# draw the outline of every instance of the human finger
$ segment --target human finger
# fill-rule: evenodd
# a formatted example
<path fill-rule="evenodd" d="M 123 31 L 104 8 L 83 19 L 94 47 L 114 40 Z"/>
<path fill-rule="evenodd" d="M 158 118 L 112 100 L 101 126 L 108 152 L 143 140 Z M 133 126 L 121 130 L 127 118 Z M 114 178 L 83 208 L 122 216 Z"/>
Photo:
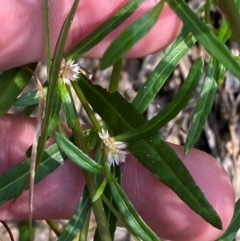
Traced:
<path fill-rule="evenodd" d="M 207 223 L 198 215 L 191 210 L 186 204 L 181 201 L 175 193 L 163 184 L 150 172 L 139 163 L 134 157 L 129 154 L 125 164 L 121 165 L 123 176 L 123 187 L 131 201 L 147 224 L 161 237 L 169 240 L 188 241 L 210 241 L 214 240 L 222 234 L 229 224 L 234 210 L 234 196 L 232 187 L 226 173 L 218 163 L 210 156 L 203 152 L 196 150 L 192 150 L 188 155 L 184 155 L 182 147 L 173 145 L 172 146 L 191 173 L 193 177 L 221 218 L 223 223 L 223 230 L 218 230 Z M 85 182 L 81 170 L 69 161 L 67 161 L 56 170 L 36 185 L 34 195 L 34 219 L 40 219 L 61 218 L 66 219 L 70 217 L 82 193 Z M 35 119 L 21 116 L 7 115 L 0 118 L 0 147 L 2 151 L 0 154 L 0 173 L 4 172 L 24 158 L 25 152 L 32 143 L 36 123 Z M 9 201 L 0 207 L 0 220 L 19 219 L 28 219 L 28 191 L 25 191 L 15 202 Z"/>
<path fill-rule="evenodd" d="M 36 62 L 44 59 L 45 48 L 44 37 L 44 24 L 43 1 L 39 0 L 33 1 L 24 0 L 16 1 L 1 0 L 0 22 L 5 23 L 0 26 L 1 39 L 0 40 L 0 71 L 2 71 L 17 66 L 32 62 Z M 113 1 L 109 0 L 102 1 L 88 0 L 81 0 L 75 17 L 72 24 L 67 41 L 66 47 L 66 51 L 70 50 L 73 46 L 95 29 L 115 12 L 128 2 L 128 0 L 117 0 Z M 147 35 L 132 48 L 126 55 L 126 57 L 134 57 L 146 55 L 161 49 L 168 45 L 174 38 L 178 32 L 181 26 L 181 22 L 170 8 L 166 6 L 156 24 Z M 49 2 L 50 28 L 51 49 L 53 53 L 62 25 L 74 0 L 53 0 Z M 100 43 L 88 52 L 85 56 L 92 57 L 101 57 L 107 47 L 126 26 L 156 4 L 156 0 L 145 0 L 140 7 L 126 22 L 116 29 L 110 34 Z"/>

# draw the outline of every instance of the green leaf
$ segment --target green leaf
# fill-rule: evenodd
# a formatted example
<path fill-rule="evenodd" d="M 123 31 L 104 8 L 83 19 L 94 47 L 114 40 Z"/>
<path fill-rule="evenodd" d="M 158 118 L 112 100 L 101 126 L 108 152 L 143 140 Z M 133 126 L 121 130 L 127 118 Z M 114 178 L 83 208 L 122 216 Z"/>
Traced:
<path fill-rule="evenodd" d="M 201 93 L 194 111 L 190 129 L 187 138 L 185 148 L 185 153 L 189 153 L 188 152 L 194 145 L 198 139 L 203 129 L 208 116 L 212 108 L 212 106 L 215 96 L 215 94 L 217 90 L 217 84 L 219 65 L 217 60 L 216 60 L 212 57 L 208 66 L 208 68 L 205 79 L 203 83 Z"/>
<path fill-rule="evenodd" d="M 141 88 L 132 103 L 135 108 L 141 113 L 143 113 L 149 104 L 153 99 L 156 95 L 167 79 L 173 71 L 179 62 L 187 53 L 196 41 L 192 35 L 186 37 L 187 33 L 183 33 L 170 45 L 164 57 L 151 74 Z"/>
<path fill-rule="evenodd" d="M 105 177 L 104 179 L 99 187 L 97 191 L 94 195 L 92 199 L 92 203 L 96 201 L 96 200 L 100 198 L 103 193 L 107 183 L 107 179 Z"/>
<path fill-rule="evenodd" d="M 156 22 L 162 10 L 164 5 L 164 1 L 162 1 L 159 3 L 153 8 L 148 11 L 135 21 L 126 28 L 110 45 L 104 54 L 102 60 L 100 64 L 100 69 L 105 69 L 114 64 L 134 45 L 143 37 L 147 34 Z"/>
<path fill-rule="evenodd" d="M 201 21 L 197 16 L 188 6 L 184 1 L 174 0 L 168 0 L 169 5 L 176 13 L 182 20 L 184 24 L 193 34 L 199 42 L 199 43 L 203 45 L 205 49 L 221 63 L 234 75 L 240 80 L 240 70 L 239 65 L 230 52 L 226 46 L 213 34 L 208 26 L 201 22 Z"/>
<path fill-rule="evenodd" d="M 17 97 L 28 83 L 33 75 L 28 70 L 23 67 L 21 68 L 17 68 L 4 72 L 0 77 L 0 116 L 6 113 L 9 109 L 14 103 Z M 28 67 L 34 71 L 36 65 L 35 63 L 30 65 Z"/>
<path fill-rule="evenodd" d="M 217 241 L 230 241 L 234 240 L 235 237 L 240 228 L 240 200 L 239 198 L 235 205 L 235 209 L 233 217 L 229 227 L 228 228 L 225 232 Z"/>
<path fill-rule="evenodd" d="M 143 1 L 144 0 L 131 0 L 112 16 L 103 23 L 100 26 L 87 36 L 71 50 L 67 56 L 67 59 L 75 59 L 79 57 L 88 51 L 96 45 L 121 24 L 138 8 Z"/>
<path fill-rule="evenodd" d="M 24 183 L 29 175 L 30 157 L 8 170 L 0 176 L 0 205 L 1 205 L 15 196 L 19 191 L 22 187 Z M 47 175 L 53 171 L 64 161 L 65 157 L 60 152 L 56 144 L 54 144 L 44 150 L 43 157 L 35 176 L 35 183 L 36 183 L 43 179 Z"/>
<path fill-rule="evenodd" d="M 45 114 L 43 124 L 41 137 L 39 141 L 37 157 L 36 166 L 36 170 L 40 163 L 47 138 L 52 132 L 55 128 L 58 122 L 58 116 L 60 108 L 59 97 L 58 81 L 59 77 L 60 69 L 63 56 L 64 49 L 70 27 L 78 5 L 79 0 L 74 0 L 74 1 L 65 21 L 64 22 L 59 36 L 57 42 L 55 49 L 48 80 L 49 80 L 48 92 L 47 96 Z"/>
<path fill-rule="evenodd" d="M 232 32 L 226 19 L 225 17 L 222 21 L 218 34 L 218 39 L 224 43 L 231 37 Z"/>
<path fill-rule="evenodd" d="M 127 132 L 115 137 L 116 140 L 129 141 L 138 140 L 145 137 L 149 136 L 155 133 L 162 127 L 175 117 L 185 106 L 190 99 L 195 90 L 202 75 L 203 68 L 204 66 L 204 62 L 202 58 L 196 60 L 191 68 L 189 73 L 186 79 L 175 96 L 170 103 L 169 103 L 154 117 L 146 123 L 131 131 Z"/>
<path fill-rule="evenodd" d="M 85 187 L 84 193 L 77 205 L 74 212 L 69 221 L 67 225 L 62 233 L 58 239 L 58 241 L 64 241 L 69 240 L 69 241 L 73 240 L 76 235 L 82 227 L 86 217 L 86 215 L 91 206 L 91 200 L 88 193 L 87 189 Z"/>
<path fill-rule="evenodd" d="M 109 185 L 115 202 L 119 209 L 121 213 L 124 217 L 127 225 L 129 225 L 127 227 L 135 236 L 140 238 L 141 240 L 148 241 L 158 241 L 160 240 L 157 236 L 147 225 L 142 219 L 139 215 L 123 190 L 117 182 L 110 174 L 110 172 L 108 172 L 107 176 Z"/>
<path fill-rule="evenodd" d="M 173 150 L 164 143 L 158 135 L 154 135 L 154 136 L 131 143 L 128 148 L 138 159 L 141 163 L 161 180 L 165 185 L 169 187 L 188 205 L 208 222 L 217 228 L 221 228 L 221 221 L 218 215 L 206 199 L 186 168 Z M 79 84 L 85 95 L 89 103 L 98 114 L 99 114 L 112 130 L 115 135 L 131 130 L 145 123 L 146 121 L 144 117 L 129 103 L 117 92 L 109 93 L 99 86 L 93 85 L 85 76 L 81 75 L 80 76 Z"/>
<path fill-rule="evenodd" d="M 28 106 L 36 104 L 38 104 L 39 100 L 39 92 L 38 90 L 34 90 L 36 91 L 28 92 L 28 93 L 21 96 L 16 99 L 14 103 L 15 106 Z M 44 93 L 44 97 L 46 97 L 47 93 L 48 87 L 44 87 L 43 89 Z"/>
<path fill-rule="evenodd" d="M 103 166 L 101 166 L 98 164 L 87 155 L 84 153 L 79 149 L 71 142 L 65 137 L 62 135 L 58 133 L 55 133 L 55 139 L 61 151 L 66 154 L 67 157 L 72 160 L 75 164 L 79 166 L 83 169 L 89 172 L 94 173 L 101 173 L 105 170 Z"/>
<path fill-rule="evenodd" d="M 70 95 L 66 86 L 63 82 L 64 81 L 59 80 L 59 87 L 60 95 L 62 102 L 66 118 L 67 122 L 69 128 L 73 128 L 75 124 L 75 109 L 74 104 L 72 100 Z"/>
<path fill-rule="evenodd" d="M 83 131 L 85 142 L 87 146 L 88 151 L 89 151 L 93 150 L 97 143 L 99 139 L 99 137 L 97 131 L 93 128 L 91 129 L 90 129 Z"/>
<path fill-rule="evenodd" d="M 19 222 L 19 236 L 18 240 L 21 241 L 29 241 L 30 239 L 29 225 L 29 221 L 23 220 Z M 34 219 L 32 224 L 33 234 L 33 238 L 35 237 L 36 229 L 36 222 Z"/>

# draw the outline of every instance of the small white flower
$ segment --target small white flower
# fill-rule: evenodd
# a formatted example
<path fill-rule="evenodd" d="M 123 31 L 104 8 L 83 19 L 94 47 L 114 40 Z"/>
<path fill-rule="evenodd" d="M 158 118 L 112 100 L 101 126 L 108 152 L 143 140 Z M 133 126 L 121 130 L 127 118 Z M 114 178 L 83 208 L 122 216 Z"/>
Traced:
<path fill-rule="evenodd" d="M 62 77 L 64 83 L 69 85 L 71 81 L 75 81 L 77 79 L 78 75 L 80 72 L 80 68 L 78 64 L 74 64 L 74 61 L 72 60 L 71 59 L 66 62 L 65 59 L 63 59 L 61 64 L 61 68 L 59 76 Z"/>
<path fill-rule="evenodd" d="M 121 149 L 125 149 L 127 147 L 127 143 L 120 141 L 115 141 L 114 138 L 109 136 L 108 130 L 104 131 L 106 130 L 102 129 L 102 132 L 99 132 L 99 136 L 102 140 L 108 151 L 108 159 L 110 166 L 112 165 L 114 166 L 115 164 L 118 165 L 121 163 L 125 162 L 126 156 L 128 152 Z"/>

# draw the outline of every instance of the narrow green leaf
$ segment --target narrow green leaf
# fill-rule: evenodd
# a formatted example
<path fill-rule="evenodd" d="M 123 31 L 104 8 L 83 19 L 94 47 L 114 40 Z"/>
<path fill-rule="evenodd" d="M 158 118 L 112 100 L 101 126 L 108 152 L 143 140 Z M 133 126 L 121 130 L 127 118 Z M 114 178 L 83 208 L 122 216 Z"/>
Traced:
<path fill-rule="evenodd" d="M 144 0 L 131 0 L 112 16 L 103 23 L 100 26 L 87 36 L 71 50 L 67 56 L 67 59 L 75 59 L 79 57 L 88 51 L 93 47 L 96 45 L 111 32 L 115 29 L 127 19 L 140 5 L 143 1 Z"/>
<path fill-rule="evenodd" d="M 22 67 L 18 67 L 16 68 L 15 68 L 5 71 L 1 74 L 0 75 L 0 89 L 2 92 L 4 88 L 8 86 L 10 81 L 12 81 L 12 80 L 17 73 L 21 68 Z"/>
<path fill-rule="evenodd" d="M 85 142 L 87 146 L 88 151 L 89 151 L 93 150 L 97 143 L 99 139 L 99 137 L 97 131 L 93 128 L 91 129 L 90 129 L 83 131 Z"/>
<path fill-rule="evenodd" d="M 224 43 L 231 37 L 232 32 L 226 19 L 225 17 L 222 21 L 218 34 L 218 39 Z"/>
<path fill-rule="evenodd" d="M 128 148 L 138 159 L 141 163 L 161 180 L 165 185 L 169 187 L 188 205 L 208 222 L 218 228 L 222 228 L 221 220 L 216 212 L 206 199 L 204 195 L 196 184 L 188 171 L 172 149 L 165 144 L 157 134 L 146 139 L 143 139 L 129 144 Z M 85 76 L 81 75 L 80 76 L 79 84 L 90 104 L 93 108 L 103 119 L 111 129 L 115 135 L 131 130 L 145 123 L 146 121 L 144 117 L 129 103 L 117 92 L 109 93 L 99 86 L 93 85 Z"/>
<path fill-rule="evenodd" d="M 8 170 L 0 176 L 0 205 L 1 205 L 15 196 L 19 191 L 22 187 L 26 179 L 29 175 L 29 170 L 30 158 L 26 159 L 15 166 Z M 42 161 L 36 173 L 35 179 L 35 183 L 36 183 L 43 179 L 47 175 L 53 171 L 64 161 L 65 157 L 60 152 L 56 144 L 54 144 L 44 150 Z"/>
<path fill-rule="evenodd" d="M 123 190 L 114 178 L 108 173 L 107 177 L 110 188 L 114 199 L 121 213 L 124 217 L 129 230 L 137 237 L 138 237 L 142 240 L 147 241 L 158 241 L 160 240 L 154 232 L 150 229 L 137 212 L 132 204 Z"/>
<path fill-rule="evenodd" d="M 9 70 L 3 73 L 0 77 L 0 116 L 6 113 L 13 104 L 18 95 L 19 95 L 30 80 L 32 76 L 32 75 L 28 70 L 23 67 L 21 68 L 16 68 L 12 70 Z M 35 62 L 34 64 L 28 65 L 30 66 L 28 67 L 34 71 L 36 66 Z"/>
<path fill-rule="evenodd" d="M 104 179 L 99 187 L 97 191 L 93 197 L 92 199 L 92 203 L 96 201 L 96 200 L 100 198 L 103 193 L 107 183 L 107 179 L 105 177 Z"/>
<path fill-rule="evenodd" d="M 44 0 L 44 27 L 45 45 L 45 53 L 46 59 L 47 73 L 47 77 L 49 77 L 50 73 L 51 61 L 51 57 L 50 40 L 50 29 L 49 12 L 49 4 L 48 0 Z"/>
<path fill-rule="evenodd" d="M 184 1 L 174 0 L 168 0 L 169 5 L 176 13 L 182 20 L 184 24 L 193 34 L 199 42 L 199 43 L 203 45 L 209 53 L 213 56 L 229 70 L 233 74 L 240 80 L 240 70 L 239 65 L 230 52 L 226 46 L 222 43 L 218 39 L 211 31 L 208 26 L 201 22 L 201 21 L 197 16 L 188 6 Z"/>
<path fill-rule="evenodd" d="M 50 136 L 55 129 L 58 124 L 60 120 L 59 115 L 61 108 L 62 101 L 60 95 L 60 93 L 58 85 L 56 85 L 55 90 L 56 90 L 53 95 L 52 103 L 51 116 L 50 120 L 47 126 L 47 136 Z M 40 141 L 42 137 L 44 135 L 42 134 L 40 139 Z M 46 117 L 46 114 L 45 115 Z"/>
<path fill-rule="evenodd" d="M 83 169 L 89 172 L 94 173 L 101 173 L 105 170 L 103 166 L 101 166 L 98 164 L 87 155 L 84 153 L 79 149 L 71 142 L 65 137 L 62 135 L 58 133 L 55 133 L 55 139 L 61 151 L 66 154 L 66 156 Z"/>
<path fill-rule="evenodd" d="M 73 240 L 76 235 L 82 227 L 86 217 L 86 215 L 91 206 L 91 200 L 88 193 L 87 188 L 85 188 L 84 191 L 83 195 L 79 201 L 72 216 L 71 217 L 67 225 L 62 233 L 58 239 L 58 241 L 65 241 L 69 240 L 69 241 Z"/>
<path fill-rule="evenodd" d="M 203 83 L 201 93 L 194 111 L 190 129 L 187 138 L 185 146 L 185 153 L 189 153 L 188 152 L 194 145 L 198 139 L 204 127 L 207 118 L 212 108 L 213 103 L 217 89 L 217 83 L 219 66 L 218 61 L 214 58 L 212 57 L 209 63 L 208 68 L 205 79 Z"/>
<path fill-rule="evenodd" d="M 115 137 L 116 140 L 131 141 L 140 139 L 151 135 L 155 133 L 162 127 L 175 117 L 185 106 L 190 99 L 195 90 L 202 75 L 203 68 L 204 66 L 204 62 L 202 58 L 201 58 L 196 61 L 191 68 L 189 73 L 186 79 L 176 95 L 175 96 L 170 103 L 169 103 L 154 117 L 146 123 L 131 131 L 122 134 Z"/>
<path fill-rule="evenodd" d="M 37 90 L 29 92 L 28 93 L 21 96 L 16 99 L 14 103 L 15 106 L 28 106 L 36 104 L 38 104 L 39 100 L 39 91 Z M 44 87 L 43 89 L 44 93 L 44 97 L 46 97 L 47 93 L 48 87 Z"/>
<path fill-rule="evenodd" d="M 143 37 L 147 34 L 156 22 L 162 10 L 164 5 L 164 1 L 159 2 L 154 8 L 151 9 L 127 27 L 110 45 L 104 54 L 102 60 L 100 64 L 100 69 L 105 69 L 114 64 L 135 44 Z"/>
<path fill-rule="evenodd" d="M 59 81 L 59 89 L 62 102 L 66 118 L 67 122 L 69 128 L 73 128 L 75 124 L 75 110 L 74 103 L 72 101 L 71 97 L 65 84 L 60 80 Z"/>
<path fill-rule="evenodd" d="M 196 41 L 194 37 L 193 38 L 191 34 L 189 37 L 187 33 L 183 33 L 170 45 L 164 57 L 151 74 L 141 88 L 132 103 L 135 108 L 141 113 L 143 113 L 149 104 L 153 99 L 156 95 L 167 79 L 173 71 L 179 62 L 187 53 Z"/>
<path fill-rule="evenodd" d="M 234 240 L 235 237 L 240 228 L 240 200 L 239 198 L 235 205 L 235 209 L 233 217 L 229 227 L 228 228 L 225 232 L 217 241 L 230 241 Z"/>
<path fill-rule="evenodd" d="M 66 19 L 63 24 L 55 49 L 53 58 L 49 75 L 49 84 L 47 97 L 45 115 L 43 123 L 42 133 L 39 142 L 37 157 L 36 166 L 36 170 L 40 163 L 47 138 L 52 132 L 57 124 L 58 120 L 58 113 L 59 115 L 58 107 L 60 111 L 59 102 L 59 91 L 57 87 L 61 64 L 63 58 L 63 54 L 66 41 L 70 27 L 78 5 L 79 0 L 75 0 L 73 3 L 69 13 Z"/>

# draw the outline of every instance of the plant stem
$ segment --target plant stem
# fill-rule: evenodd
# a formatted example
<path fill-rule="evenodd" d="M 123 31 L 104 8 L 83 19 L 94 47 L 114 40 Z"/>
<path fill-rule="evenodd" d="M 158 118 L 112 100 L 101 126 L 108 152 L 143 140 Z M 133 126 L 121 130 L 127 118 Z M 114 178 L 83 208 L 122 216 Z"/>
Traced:
<path fill-rule="evenodd" d="M 205 6 L 205 22 L 206 24 L 210 24 L 210 12 L 211 0 L 207 0 Z"/>
<path fill-rule="evenodd" d="M 77 82 L 72 82 L 72 85 L 77 95 L 80 100 L 82 105 L 83 105 L 83 107 L 91 121 L 93 125 L 99 133 L 100 131 L 101 133 L 101 129 L 102 129 L 100 125 L 98 120 L 96 118 L 85 97 Z M 81 74 L 80 77 L 81 79 Z"/>
<path fill-rule="evenodd" d="M 61 231 L 59 230 L 57 226 L 54 222 L 53 220 L 45 220 L 47 224 L 48 224 L 51 229 L 56 235 L 58 238 L 61 234 Z"/>
<path fill-rule="evenodd" d="M 85 217 L 84 223 L 80 232 L 79 239 L 79 241 L 87 241 L 88 234 L 89 224 L 91 212 L 91 209 L 89 209 L 88 213 L 87 211 L 86 219 Z"/>
<path fill-rule="evenodd" d="M 99 236 L 101 241 L 111 241 L 111 236 L 109 230 L 107 221 L 102 201 L 102 199 L 98 199 L 93 203 L 92 204 L 97 224 L 99 232 Z M 88 154 L 88 151 L 85 142 L 82 129 L 78 119 L 77 113 L 75 108 L 75 125 L 73 129 L 72 130 L 75 142 L 77 147 L 81 149 L 85 154 Z M 83 171 L 85 178 L 87 186 L 91 200 L 92 200 L 98 189 L 95 177 L 95 175 L 87 172 Z M 70 94 L 71 98 L 72 98 L 71 92 Z"/>

